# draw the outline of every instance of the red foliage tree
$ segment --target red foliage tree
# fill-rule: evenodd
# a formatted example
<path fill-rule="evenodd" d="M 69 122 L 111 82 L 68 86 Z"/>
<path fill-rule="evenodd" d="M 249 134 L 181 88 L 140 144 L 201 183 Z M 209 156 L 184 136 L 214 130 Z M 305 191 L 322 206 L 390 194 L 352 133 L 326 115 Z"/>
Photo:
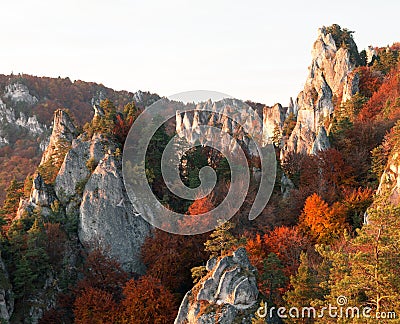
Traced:
<path fill-rule="evenodd" d="M 121 290 L 128 277 L 126 272 L 121 267 L 119 263 L 114 259 L 106 255 L 100 249 L 96 248 L 88 254 L 82 271 L 84 278 L 78 283 L 76 289 L 79 296 L 80 291 L 88 288 L 92 288 L 104 291 L 114 296 L 117 301 L 121 296 Z"/>
<path fill-rule="evenodd" d="M 134 120 L 133 116 L 131 116 L 124 118 L 119 114 L 116 117 L 115 125 L 113 130 L 112 132 L 115 137 L 119 143 L 124 144 L 130 129 L 132 125 Z"/>
<path fill-rule="evenodd" d="M 121 309 L 120 322 L 130 324 L 168 324 L 173 323 L 177 313 L 177 306 L 175 298 L 170 291 L 165 288 L 158 279 L 149 276 L 145 276 L 137 280 L 129 280 L 125 286 L 123 292 L 125 297 L 122 302 Z"/>
<path fill-rule="evenodd" d="M 359 90 L 360 94 L 366 97 L 370 98 L 379 88 L 382 84 L 383 80 L 382 74 L 374 70 L 369 67 L 363 66 L 356 68 L 358 69 L 354 72 L 358 72 L 360 77 L 359 84 Z"/>
<path fill-rule="evenodd" d="M 75 323 L 80 324 L 88 324 L 115 323 L 118 315 L 118 307 L 116 303 L 113 298 L 112 294 L 102 290 L 94 288 L 89 287 L 84 289 L 80 295 L 75 299 L 74 307 Z"/>
<path fill-rule="evenodd" d="M 175 293 L 183 293 L 192 287 L 192 281 L 190 269 L 200 264 L 208 259 L 208 254 L 204 250 L 204 243 L 207 239 L 206 235 L 185 236 L 172 234 L 162 231 L 156 230 L 153 236 L 147 238 L 141 250 L 143 263 L 147 266 L 147 275 L 160 279 L 163 285 Z"/>
<path fill-rule="evenodd" d="M 346 216 L 346 211 L 344 207 L 338 203 L 333 204 L 331 208 L 318 194 L 313 194 L 306 200 L 303 212 L 299 220 L 299 227 L 303 230 L 314 240 L 318 243 L 329 243 L 338 238 L 346 226 L 345 222 Z"/>
<path fill-rule="evenodd" d="M 400 64 L 398 64 L 396 69 L 392 70 L 388 75 L 383 83 L 377 91 L 373 93 L 372 97 L 365 105 L 360 112 L 359 117 L 361 121 L 367 122 L 380 116 L 383 117 L 388 117 L 392 119 L 395 119 L 399 117 L 399 112 L 400 102 L 398 98 L 400 97 Z"/>
<path fill-rule="evenodd" d="M 312 245 L 309 239 L 302 235 L 296 227 L 287 227 L 283 226 L 274 228 L 272 231 L 264 235 L 263 239 L 265 248 L 269 253 L 272 252 L 276 254 L 283 264 L 285 275 L 288 277 L 295 274 L 299 265 L 300 257 L 301 252 L 310 249 Z"/>
<path fill-rule="evenodd" d="M 211 218 L 200 215 L 208 212 L 214 208 L 213 204 L 208 197 L 202 197 L 204 198 L 197 199 L 191 204 L 187 212 L 187 216 L 184 216 L 182 220 L 179 221 L 179 226 L 184 227 L 193 227 L 194 229 L 203 228 L 207 227 Z"/>

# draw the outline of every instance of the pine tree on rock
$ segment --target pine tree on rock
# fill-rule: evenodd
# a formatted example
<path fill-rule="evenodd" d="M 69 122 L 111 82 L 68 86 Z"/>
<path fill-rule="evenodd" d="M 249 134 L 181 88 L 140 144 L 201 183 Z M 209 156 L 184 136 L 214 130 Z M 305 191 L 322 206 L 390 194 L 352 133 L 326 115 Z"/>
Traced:
<path fill-rule="evenodd" d="M 225 254 L 231 250 L 238 244 L 238 240 L 232 235 L 231 231 L 234 227 L 234 223 L 228 221 L 221 224 L 210 234 L 210 238 L 205 243 L 205 250 L 210 252 L 210 257 L 216 257 L 221 256 Z"/>

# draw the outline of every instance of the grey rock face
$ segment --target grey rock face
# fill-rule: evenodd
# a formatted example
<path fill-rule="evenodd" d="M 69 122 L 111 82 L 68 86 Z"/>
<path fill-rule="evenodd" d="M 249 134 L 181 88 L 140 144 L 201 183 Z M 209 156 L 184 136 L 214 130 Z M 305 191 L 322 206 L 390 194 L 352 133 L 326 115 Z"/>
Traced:
<path fill-rule="evenodd" d="M 345 82 L 343 89 L 343 93 L 342 102 L 343 103 L 351 99 L 359 90 L 359 83 L 360 77 L 358 73 L 351 73 L 347 75 Z"/>
<path fill-rule="evenodd" d="M 116 146 L 99 134 L 94 134 L 90 141 L 85 140 L 83 135 L 77 138 L 78 139 L 73 140 L 71 148 L 66 155 L 55 181 L 54 189 L 58 197 L 63 204 L 68 204 L 71 200 L 71 199 L 77 195 L 77 187 L 90 176 L 90 171 L 87 166 L 87 163 L 91 158 L 96 166 L 104 156 L 106 151 L 106 146 L 109 146 L 113 150 Z"/>
<path fill-rule="evenodd" d="M 14 102 L 24 102 L 28 104 L 32 105 L 38 102 L 38 99 L 30 94 L 29 91 L 28 87 L 23 84 L 17 82 L 6 86 L 5 91 L 4 97 L 9 98 Z"/>
<path fill-rule="evenodd" d="M 262 143 L 262 120 L 260 117 L 260 125 L 254 122 L 259 118 L 257 111 L 249 111 L 248 107 L 238 100 L 232 99 L 224 99 L 223 101 L 213 102 L 211 101 L 200 103 L 194 107 L 195 111 L 191 111 L 182 113 L 178 111 L 176 115 L 176 131 L 179 137 L 186 139 L 191 144 L 198 142 L 204 145 L 210 143 L 221 142 L 223 148 L 230 152 L 234 151 L 238 144 L 241 143 L 251 156 L 257 156 L 257 150 L 255 146 L 246 135 L 243 129 L 249 128 L 256 134 L 260 134 L 259 142 Z M 211 130 L 205 134 L 200 135 L 199 125 L 206 125 L 221 129 L 222 132 L 230 134 L 236 140 L 228 140 L 224 139 L 220 136 L 220 132 Z M 232 121 L 234 120 L 238 121 L 238 123 Z"/>
<path fill-rule="evenodd" d="M 372 63 L 373 59 L 377 57 L 378 55 L 378 54 L 374 47 L 370 45 L 366 50 L 367 60 L 367 64 L 368 64 Z"/>
<path fill-rule="evenodd" d="M 324 126 L 321 126 L 318 131 L 316 138 L 312 146 L 311 150 L 311 154 L 315 154 L 314 155 L 318 153 L 318 151 L 322 151 L 330 148 L 330 144 L 328 136 Z"/>
<path fill-rule="evenodd" d="M 232 254 L 234 255 L 224 257 L 218 261 L 212 258 L 207 264 L 207 270 L 210 272 L 193 289 L 186 294 L 182 302 L 176 319 L 175 324 L 187 323 L 191 324 L 198 323 L 231 323 L 240 317 L 243 323 L 251 323 L 251 314 L 255 312 L 253 309 L 257 302 L 258 292 L 255 276 L 255 269 L 250 263 L 244 248 L 240 248 Z M 218 311 L 213 310 L 201 313 L 201 305 L 207 303 L 210 309 L 216 309 L 212 307 L 217 305 Z"/>
<path fill-rule="evenodd" d="M 290 194 L 290 191 L 295 188 L 295 187 L 292 181 L 287 177 L 285 173 L 283 173 L 281 179 L 281 192 L 283 196 L 283 198 L 288 198 Z"/>
<path fill-rule="evenodd" d="M 140 260 L 140 248 L 148 234 L 149 230 L 149 225 L 139 216 L 135 216 L 133 208 L 127 196 L 123 182 L 121 171 L 121 163 L 120 158 L 106 153 L 106 156 L 101 160 L 86 184 L 84 191 L 79 214 L 79 228 L 78 233 L 80 241 L 85 244 L 95 244 L 105 249 L 110 249 L 110 254 L 119 261 L 125 270 L 140 273 L 144 270 L 143 266 Z"/>
<path fill-rule="evenodd" d="M 323 133 L 319 134 L 321 128 L 332 116 L 334 108 L 333 101 L 340 97 L 341 91 L 345 92 L 343 100 L 348 100 L 358 89 L 358 75 L 349 75 L 355 66 L 351 59 L 349 50 L 344 48 L 337 48 L 334 40 L 331 34 L 328 33 L 324 27 L 319 30 L 317 39 L 313 46 L 312 53 L 312 61 L 304 89 L 297 97 L 296 104 L 298 108 L 297 119 L 297 123 L 281 154 L 285 156 L 287 152 L 293 151 L 299 153 L 312 154 L 316 148 L 320 148 L 329 147 Z M 323 138 L 324 142 L 320 142 Z"/>
<path fill-rule="evenodd" d="M 388 198 L 391 203 L 395 205 L 400 205 L 400 163 L 398 162 L 399 156 L 399 152 L 394 152 L 390 158 L 384 172 L 383 173 L 380 180 L 379 186 L 377 191 L 377 195 L 382 195 L 388 193 L 389 197 Z"/>
<path fill-rule="evenodd" d="M 100 134 L 94 134 L 91 139 L 85 140 L 84 134 L 75 139 L 76 129 L 68 115 L 59 109 L 55 113 L 53 130 L 48 147 L 42 157 L 42 164 L 63 158 L 61 166 L 53 185 L 46 185 L 39 173 L 35 176 L 31 193 L 29 199 L 21 199 L 18 211 L 18 218 L 25 212 L 31 213 L 36 207 L 40 206 L 43 214 L 49 212 L 52 203 L 56 200 L 60 202 L 68 217 L 76 217 L 79 221 L 78 235 L 81 243 L 89 247 L 93 245 L 111 253 L 114 258 L 119 261 L 125 270 L 139 273 L 143 272 L 144 268 L 140 260 L 140 249 L 149 232 L 149 225 L 134 210 L 126 193 L 122 175 L 121 157 L 112 155 L 117 146 L 113 141 Z M 68 151 L 65 156 L 61 154 L 64 149 Z"/>
<path fill-rule="evenodd" d="M 51 133 L 49 144 L 47 148 L 42 157 L 40 164 L 44 164 L 51 159 L 65 158 L 61 151 L 68 148 L 72 141 L 77 135 L 77 131 L 69 115 L 64 111 L 60 109 L 54 112 L 53 126 L 52 135 Z"/>
<path fill-rule="evenodd" d="M 12 106 L 7 106 L 0 98 L 0 143 L 1 144 L 9 144 L 9 139 L 7 138 L 7 134 L 2 132 L 1 127 L 3 125 L 8 125 L 9 127 L 16 128 L 20 127 L 27 130 L 31 135 L 40 136 L 48 130 L 47 126 L 42 124 L 38 121 L 36 116 L 28 116 L 22 112 L 17 113 Z"/>
<path fill-rule="evenodd" d="M 0 285 L 0 320 L 2 320 L 6 323 L 9 323 L 9 321 L 14 309 L 14 301 L 10 282 L 9 281 L 9 277 L 5 266 L 3 261 L 0 256 L 0 280 L 1 278 Z"/>
<path fill-rule="evenodd" d="M 283 107 L 279 104 L 276 104 L 272 107 L 264 107 L 263 112 L 263 143 L 266 144 L 270 142 L 274 136 L 275 131 L 278 130 L 282 134 L 282 130 L 286 116 L 286 113 L 288 109 Z M 293 111 L 293 107 L 292 108 Z"/>
<path fill-rule="evenodd" d="M 35 206 L 34 207 L 38 206 L 43 207 L 50 207 L 52 203 L 56 200 L 56 198 L 52 191 L 52 187 L 51 189 L 50 186 L 46 185 L 43 179 L 39 173 L 37 173 L 33 180 L 33 184 L 31 192 L 29 201 L 31 205 Z"/>

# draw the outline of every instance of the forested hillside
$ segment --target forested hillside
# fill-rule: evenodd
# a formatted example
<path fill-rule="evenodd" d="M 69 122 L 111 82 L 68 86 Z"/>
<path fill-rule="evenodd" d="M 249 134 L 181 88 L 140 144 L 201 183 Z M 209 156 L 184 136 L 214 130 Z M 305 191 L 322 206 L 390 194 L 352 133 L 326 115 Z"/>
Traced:
<path fill-rule="evenodd" d="M 197 235 L 176 235 L 154 228 L 141 217 L 128 195 L 123 176 L 123 156 L 128 132 L 145 107 L 157 100 L 159 96 L 146 93 L 115 92 L 101 85 L 66 79 L 39 78 L 30 76 L 1 76 L 1 88 L 19 84 L 14 90 L 5 90 L 2 109 L 37 117 L 37 120 L 11 127 L 6 118 L 0 119 L 2 142 L 0 149 L 1 185 L 9 185 L 0 213 L 2 225 L 0 276 L 0 314 L 5 322 L 14 323 L 266 323 L 376 323 L 378 316 L 400 316 L 400 67 L 399 42 L 387 47 L 359 50 L 350 31 L 337 25 L 320 28 L 312 50 L 312 61 L 304 88 L 288 107 L 248 103 L 262 116 L 263 138 L 273 149 L 277 160 L 276 179 L 271 198 L 259 217 L 250 221 L 248 216 L 260 185 L 256 175 L 260 168 L 260 157 L 253 156 L 245 141 L 241 143 L 253 173 L 245 201 L 234 217 L 210 232 Z M 161 204 L 182 214 L 179 225 L 195 227 L 206 220 L 194 216 L 208 212 L 220 204 L 229 190 L 232 172 L 223 154 L 207 146 L 196 146 L 183 155 L 179 173 L 184 184 L 195 189 L 200 183 L 198 170 L 207 165 L 216 169 L 218 183 L 211 194 L 195 200 L 183 200 L 170 193 L 162 178 L 160 163 L 162 153 L 174 132 L 194 131 L 200 117 L 188 114 L 177 114 L 176 119 L 157 129 L 149 145 L 144 164 L 147 180 Z M 312 308 L 317 312 L 323 311 L 329 304 L 335 306 L 369 308 L 371 316 L 358 319 L 333 317 L 281 318 L 278 307 Z M 214 117 L 209 123 L 239 137 L 236 125 Z M 276 307 L 266 317 L 260 316 L 259 308 Z M 145 209 L 151 217 L 158 211 Z M 42 153 L 40 144 L 46 142 L 46 148 Z"/>
<path fill-rule="evenodd" d="M 4 199 L 6 189 L 12 179 L 23 181 L 27 175 L 33 172 L 38 164 L 48 141 L 54 111 L 61 108 L 68 110 L 79 128 L 93 118 L 93 104 L 99 104 L 101 100 L 108 98 L 121 110 L 125 104 L 134 101 L 141 109 L 158 98 L 158 96 L 143 92 L 132 93 L 125 91 L 115 91 L 102 85 L 78 80 L 73 82 L 68 78 L 58 78 L 38 77 L 25 74 L 21 75 L 0 75 L 0 162 L 1 166 L 0 175 L 0 204 Z"/>

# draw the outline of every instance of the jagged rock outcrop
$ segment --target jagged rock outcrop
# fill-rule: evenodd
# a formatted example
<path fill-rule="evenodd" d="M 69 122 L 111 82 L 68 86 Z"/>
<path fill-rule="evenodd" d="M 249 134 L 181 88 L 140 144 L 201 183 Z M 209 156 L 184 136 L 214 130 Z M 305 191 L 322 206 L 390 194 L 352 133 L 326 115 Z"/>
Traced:
<path fill-rule="evenodd" d="M 318 153 L 318 151 L 322 151 L 327 149 L 330 148 L 330 144 L 328 136 L 324 126 L 321 126 L 318 131 L 317 135 L 311 149 L 311 154 L 315 154 L 314 155 Z"/>
<path fill-rule="evenodd" d="M 82 243 L 95 244 L 104 249 L 108 249 L 112 256 L 117 259 L 125 270 L 138 273 L 142 273 L 144 269 L 140 259 L 140 248 L 149 232 L 149 225 L 139 216 L 135 216 L 135 212 L 126 193 L 121 172 L 121 157 L 108 153 L 99 163 L 91 176 L 85 186 L 79 212 L 79 227 L 78 232 L 79 238 Z"/>
<path fill-rule="evenodd" d="M 290 195 L 291 189 L 292 191 L 295 187 L 295 186 L 288 176 L 284 173 L 283 172 L 281 179 L 281 192 L 283 196 L 283 198 L 288 198 Z"/>
<path fill-rule="evenodd" d="M 345 81 L 344 87 L 343 88 L 343 92 L 342 103 L 343 103 L 349 100 L 358 92 L 359 92 L 359 85 L 360 77 L 359 73 L 355 72 L 351 72 L 353 73 L 349 73 Z"/>
<path fill-rule="evenodd" d="M 83 185 L 83 183 L 87 181 L 91 173 L 87 165 L 89 160 L 92 160 L 93 166 L 97 165 L 104 156 L 108 145 L 110 150 L 115 150 L 115 144 L 110 143 L 102 134 L 94 134 L 91 140 L 85 139 L 85 133 L 76 139 L 72 141 L 71 149 L 67 153 L 56 178 L 54 188 L 57 196 L 63 204 L 67 206 L 67 212 L 74 206 L 77 198 L 82 195 L 82 190 L 85 188 L 78 188 Z M 72 205 L 70 206 L 71 201 Z"/>
<path fill-rule="evenodd" d="M 5 323 L 9 323 L 9 321 L 14 309 L 14 300 L 13 296 L 12 289 L 7 271 L 3 261 L 0 255 L 0 322 Z"/>
<path fill-rule="evenodd" d="M 349 74 L 355 67 L 354 60 L 349 49 L 343 47 L 337 48 L 335 41 L 332 35 L 324 27 L 318 30 L 318 36 L 313 46 L 312 53 L 312 61 L 304 89 L 297 97 L 296 104 L 298 108 L 296 125 L 282 152 L 283 157 L 288 152 L 293 151 L 299 153 L 304 153 L 311 154 L 319 147 L 328 147 L 325 136 L 326 130 L 322 130 L 322 126 L 329 122 L 334 109 L 334 101 L 338 100 L 344 92 L 345 100 L 349 99 L 358 89 L 358 78 L 357 74 Z"/>
<path fill-rule="evenodd" d="M 367 49 L 366 50 L 367 64 L 371 64 L 373 61 L 378 55 L 377 51 L 376 50 L 373 46 L 369 45 Z"/>
<path fill-rule="evenodd" d="M 174 323 L 177 324 L 189 323 L 187 324 L 238 323 L 251 323 L 251 319 L 257 305 L 258 292 L 255 275 L 256 270 L 249 262 L 245 248 L 240 248 L 234 252 L 232 256 L 226 256 L 218 260 L 214 257 L 208 261 L 206 268 L 208 271 L 207 275 L 186 294 L 182 302 L 176 319 Z"/>
<path fill-rule="evenodd" d="M 53 203 L 57 200 L 68 218 L 76 218 L 78 222 L 78 236 L 81 243 L 88 248 L 97 247 L 107 251 L 120 262 L 124 269 L 131 272 L 141 273 L 144 269 L 140 259 L 140 248 L 148 234 L 150 227 L 147 222 L 135 212 L 126 193 L 122 175 L 121 156 L 117 149 L 117 144 L 103 134 L 95 133 L 89 140 L 86 133 L 76 138 L 77 131 L 68 114 L 61 110 L 56 110 L 54 118 L 53 131 L 50 139 L 50 143 L 43 155 L 41 165 L 58 163 L 62 159 L 54 184 L 50 185 L 45 183 L 39 172 L 35 175 L 29 199 L 21 199 L 18 215 L 20 218 L 25 212 L 31 213 L 36 207 L 40 207 L 43 214 L 48 214 Z"/>
<path fill-rule="evenodd" d="M 60 163 L 59 159 L 63 159 L 66 151 L 71 144 L 72 140 L 76 137 L 77 133 L 76 127 L 74 125 L 71 118 L 68 113 L 60 109 L 54 112 L 53 126 L 52 135 L 51 133 L 49 144 L 42 157 L 40 165 L 52 160 L 52 163 Z"/>
<path fill-rule="evenodd" d="M 399 161 L 400 156 L 398 152 L 394 152 L 390 158 L 386 167 L 381 177 L 379 186 L 377 191 L 377 195 L 381 195 L 386 194 L 388 195 L 388 200 L 395 205 L 400 205 L 400 159 Z"/>
<path fill-rule="evenodd" d="M 0 97 L 0 147 L 3 143 L 3 145 L 9 144 L 9 140 L 8 135 L 5 131 L 3 134 L 2 126 L 6 126 L 15 128 L 19 127 L 28 131 L 32 135 L 39 136 L 43 134 L 48 130 L 47 126 L 42 124 L 38 121 L 36 116 L 27 116 L 23 111 L 16 112 L 14 108 L 10 106 L 5 104 Z"/>
<path fill-rule="evenodd" d="M 33 204 L 33 207 L 50 207 L 53 202 L 57 199 L 54 194 L 51 186 L 46 184 L 40 174 L 41 173 L 37 173 L 34 178 L 33 180 L 33 184 L 31 192 L 29 201 L 32 206 Z"/>
<path fill-rule="evenodd" d="M 204 145 L 210 143 L 221 142 L 224 149 L 231 152 L 235 150 L 236 146 L 240 144 L 248 151 L 249 155 L 254 156 L 258 154 L 254 144 L 242 129 L 247 127 L 252 130 L 255 134 L 262 134 L 262 124 L 255 123 L 256 119 L 262 120 L 258 115 L 257 111 L 253 112 L 249 110 L 247 105 L 235 99 L 226 99 L 216 102 L 209 101 L 200 103 L 192 108 L 196 110 L 182 113 L 178 111 L 176 114 L 176 131 L 179 137 L 186 139 L 191 144 L 198 142 Z M 220 128 L 222 132 L 230 134 L 234 139 L 227 142 L 223 139 L 220 132 L 211 130 L 200 136 L 199 125 L 205 125 Z M 236 117 L 239 123 L 233 121 Z M 262 139 L 260 136 L 260 143 Z M 239 110 L 239 116 L 237 113 Z"/>
<path fill-rule="evenodd" d="M 21 83 L 17 82 L 7 85 L 5 89 L 4 97 L 11 99 L 14 102 L 24 102 L 30 105 L 32 105 L 38 102 L 38 98 L 35 98 L 37 97 L 31 95 L 27 86 Z"/>
<path fill-rule="evenodd" d="M 285 120 L 287 116 L 288 108 L 283 108 L 279 103 L 271 107 L 264 107 L 263 112 L 263 144 L 270 143 L 274 136 L 276 131 L 282 132 L 283 125 Z M 294 107 L 292 105 L 290 111 L 293 112 Z"/>

